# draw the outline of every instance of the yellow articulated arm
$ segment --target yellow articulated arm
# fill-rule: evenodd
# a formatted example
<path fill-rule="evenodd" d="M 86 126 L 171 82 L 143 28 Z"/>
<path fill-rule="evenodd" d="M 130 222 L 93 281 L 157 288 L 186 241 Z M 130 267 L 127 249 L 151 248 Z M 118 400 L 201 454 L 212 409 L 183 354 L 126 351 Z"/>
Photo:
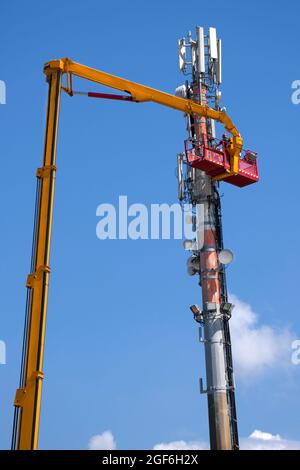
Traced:
<path fill-rule="evenodd" d="M 220 180 L 238 173 L 239 158 L 243 143 L 242 137 L 225 111 L 218 111 L 205 105 L 201 105 L 189 100 L 181 98 L 122 78 L 74 62 L 67 58 L 62 59 L 51 61 L 45 64 L 44 70 L 47 75 L 52 70 L 59 70 L 71 77 L 73 75 L 128 93 L 132 96 L 135 101 L 141 102 L 145 102 L 149 101 L 181 111 L 187 114 L 194 114 L 212 119 L 223 124 L 225 128 L 232 136 L 230 143 L 229 150 L 231 161 L 231 166 L 230 170 L 214 178 Z"/>

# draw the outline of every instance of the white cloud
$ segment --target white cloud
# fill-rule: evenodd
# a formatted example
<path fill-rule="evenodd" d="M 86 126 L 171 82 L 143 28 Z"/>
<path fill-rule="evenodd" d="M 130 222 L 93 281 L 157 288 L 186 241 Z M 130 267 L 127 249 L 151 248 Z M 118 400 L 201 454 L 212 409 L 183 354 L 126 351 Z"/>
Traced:
<path fill-rule="evenodd" d="M 167 443 L 162 443 L 156 444 L 153 448 L 153 450 L 203 450 L 208 449 L 208 447 L 207 443 L 205 443 L 194 441 L 187 442 L 182 440 L 178 440 L 180 441 L 175 441 Z"/>
<path fill-rule="evenodd" d="M 244 450 L 300 450 L 300 441 L 289 440 L 281 437 L 279 434 L 273 434 L 258 430 L 254 430 L 249 437 L 240 439 L 240 448 Z M 156 444 L 153 448 L 153 450 L 209 450 L 209 443 L 201 441 L 191 441 L 177 440 L 179 441 L 174 441 Z M 91 450 L 116 450 L 117 448 L 115 439 L 111 431 L 104 431 L 103 433 L 92 437 L 89 442 L 88 447 Z"/>
<path fill-rule="evenodd" d="M 295 441 L 289 440 L 282 438 L 279 434 L 273 435 L 271 433 L 263 432 L 259 430 L 255 430 L 248 438 L 241 438 L 241 449 L 248 450 L 300 450 L 300 441 Z"/>
<path fill-rule="evenodd" d="M 235 295 L 231 295 L 230 300 L 235 306 L 230 323 L 235 372 L 245 377 L 248 376 L 258 375 L 273 367 L 286 366 L 291 364 L 291 345 L 294 337 L 288 329 L 277 329 L 271 326 L 258 323 L 258 317 L 250 305 L 238 299 Z"/>
<path fill-rule="evenodd" d="M 281 439 L 280 435 L 279 434 L 273 435 L 271 433 L 265 432 L 259 430 L 255 430 L 249 437 L 249 438 L 254 439 L 259 439 L 265 441 L 280 441 Z"/>
<path fill-rule="evenodd" d="M 105 431 L 101 434 L 92 436 L 89 442 L 88 446 L 89 450 L 116 450 L 116 443 L 113 435 L 111 431 Z"/>
<path fill-rule="evenodd" d="M 247 438 L 241 438 L 240 447 L 243 450 L 300 450 L 300 441 L 293 441 L 282 438 L 279 434 L 273 435 L 270 433 L 256 430 Z M 182 440 L 157 444 L 152 448 L 155 450 L 204 450 L 209 449 L 209 445 L 207 443 L 199 441 L 187 441 Z"/>

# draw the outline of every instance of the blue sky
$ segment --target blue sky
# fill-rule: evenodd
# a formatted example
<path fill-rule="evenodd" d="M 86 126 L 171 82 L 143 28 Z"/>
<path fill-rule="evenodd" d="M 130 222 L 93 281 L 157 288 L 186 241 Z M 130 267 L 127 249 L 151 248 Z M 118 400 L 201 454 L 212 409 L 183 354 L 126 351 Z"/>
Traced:
<path fill-rule="evenodd" d="M 247 146 L 260 153 L 261 183 L 243 190 L 222 184 L 225 244 L 235 252 L 235 261 L 228 271 L 229 290 L 240 300 L 240 312 L 249 314 L 248 303 L 257 316 L 257 323 L 243 323 L 244 332 L 255 331 L 251 355 L 258 351 L 255 341 L 269 331 L 270 349 L 277 341 L 282 345 L 282 356 L 288 354 L 289 338 L 300 338 L 300 328 L 298 292 L 299 266 L 298 176 L 300 168 L 298 133 L 300 107 L 291 103 L 291 83 L 299 77 L 299 1 L 215 1 L 212 10 L 203 2 L 156 1 L 146 2 L 48 1 L 2 1 L 1 8 L 0 50 L 0 80 L 6 81 L 7 105 L 0 105 L 2 181 L 0 186 L 2 229 L 1 257 L 0 338 L 7 346 L 7 364 L 0 367 L 0 448 L 8 448 L 10 444 L 14 393 L 18 383 L 25 301 L 25 282 L 29 269 L 35 186 L 35 171 L 42 159 L 47 88 L 42 71 L 43 63 L 51 59 L 67 56 L 78 62 L 172 93 L 183 80 L 177 65 L 177 40 L 197 25 L 216 26 L 223 41 L 223 103 L 244 137 Z M 111 430 L 120 449 L 152 447 L 159 442 L 208 440 L 206 399 L 198 393 L 198 377 L 204 376 L 202 347 L 197 341 L 197 329 L 187 308 L 192 303 L 201 301 L 197 281 L 186 276 L 186 256 L 181 241 L 101 241 L 96 238 L 96 208 L 102 202 L 117 203 L 119 195 L 126 194 L 130 203 L 176 203 L 177 187 L 175 176 L 176 154 L 184 148 L 185 122 L 180 113 L 151 104 L 121 103 L 62 96 L 57 163 L 58 167 L 52 245 L 50 290 L 44 368 L 45 374 L 40 433 L 40 449 L 85 449 L 92 436 Z M 259 353 L 254 362 L 254 370 L 242 363 L 236 377 L 240 436 L 248 437 L 255 429 L 283 436 L 288 440 L 300 441 L 298 400 L 300 381 L 300 367 L 293 366 L 279 355 L 262 365 Z M 101 90 L 97 86 L 77 80 L 80 90 Z"/>

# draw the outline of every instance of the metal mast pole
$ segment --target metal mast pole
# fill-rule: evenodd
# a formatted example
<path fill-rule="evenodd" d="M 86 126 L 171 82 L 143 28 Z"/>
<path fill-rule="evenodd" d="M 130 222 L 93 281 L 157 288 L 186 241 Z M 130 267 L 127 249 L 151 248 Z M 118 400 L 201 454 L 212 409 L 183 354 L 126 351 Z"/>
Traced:
<path fill-rule="evenodd" d="M 206 376 L 206 387 L 204 391 L 202 378 L 200 382 L 201 393 L 206 393 L 208 400 L 208 412 L 211 450 L 225 450 L 238 449 L 238 439 L 232 361 L 229 326 L 230 311 L 232 307 L 228 302 L 224 266 L 220 263 L 218 254 L 223 248 L 221 213 L 220 199 L 218 191 L 218 183 L 204 172 L 196 168 L 190 168 L 187 172 L 185 180 L 185 192 L 182 196 L 195 207 L 202 205 L 203 220 L 196 230 L 203 230 L 202 237 L 202 246 L 194 245 L 192 249 L 193 253 L 192 260 L 193 266 L 197 266 L 192 274 L 199 274 L 200 285 L 202 289 L 202 312 L 192 308 L 196 321 L 200 323 L 204 333 L 201 337 L 205 350 Z M 179 53 L 183 54 L 182 70 L 186 72 L 187 66 L 191 65 L 192 82 L 186 86 L 186 93 L 196 102 L 203 105 L 208 104 L 209 100 L 214 100 L 214 105 L 218 110 L 220 93 L 218 87 L 221 81 L 221 57 L 220 42 L 217 42 L 214 28 L 210 28 L 210 36 L 205 38 L 203 28 L 197 27 L 197 41 L 192 40 L 190 32 L 188 38 L 188 44 L 183 39 L 179 45 Z M 214 122 L 210 119 L 196 115 L 192 118 L 188 118 L 188 127 L 190 140 L 194 149 L 199 152 L 199 148 L 213 148 L 215 144 Z M 190 47 L 190 53 L 191 60 L 188 64 L 185 47 Z M 228 311 L 223 310 L 226 304 Z"/>
<path fill-rule="evenodd" d="M 56 148 L 60 101 L 62 73 L 59 69 L 47 75 L 49 86 L 45 143 L 43 166 L 37 170 L 37 193 L 31 267 L 31 272 L 28 277 L 26 285 L 27 289 L 27 296 L 20 383 L 20 387 L 17 391 L 14 403 L 15 408 L 12 443 L 12 449 L 21 450 L 37 450 L 43 374 L 42 370 L 46 321 L 47 302 L 50 270 L 49 266 L 51 233 L 56 166 Z"/>
<path fill-rule="evenodd" d="M 223 316 L 220 311 L 221 299 L 219 272 L 219 265 L 217 253 L 216 212 L 215 206 L 216 202 L 215 184 L 210 177 L 200 170 L 195 170 L 195 184 L 200 189 L 199 194 L 196 198 L 196 204 L 204 204 L 204 245 L 200 252 L 200 280 L 202 291 L 203 317 L 207 391 L 211 449 L 231 449 L 231 441 L 227 394 L 226 361 L 224 350 Z M 201 118 L 199 124 L 197 122 L 195 128 L 196 139 L 202 139 L 207 146 L 207 126 L 205 118 Z M 206 102 L 206 88 L 202 87 L 202 97 Z M 200 96 L 196 92 L 197 88 L 194 86 L 194 97 Z"/>

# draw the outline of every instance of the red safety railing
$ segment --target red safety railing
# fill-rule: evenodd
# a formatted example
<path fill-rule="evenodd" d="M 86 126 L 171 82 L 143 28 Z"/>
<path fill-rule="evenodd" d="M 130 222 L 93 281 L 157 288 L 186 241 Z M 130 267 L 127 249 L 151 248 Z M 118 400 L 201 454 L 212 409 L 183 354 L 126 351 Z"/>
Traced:
<path fill-rule="evenodd" d="M 210 176 L 214 177 L 219 175 L 230 169 L 230 158 L 226 146 L 226 140 L 215 141 L 215 147 L 208 147 L 198 142 L 194 142 L 191 140 L 185 140 L 185 151 L 187 163 L 192 167 L 200 169 Z M 257 160 L 257 154 L 249 150 L 246 150 L 242 152 L 239 162 L 239 173 L 223 179 L 224 181 L 237 186 L 242 187 L 257 182 L 259 178 Z"/>

